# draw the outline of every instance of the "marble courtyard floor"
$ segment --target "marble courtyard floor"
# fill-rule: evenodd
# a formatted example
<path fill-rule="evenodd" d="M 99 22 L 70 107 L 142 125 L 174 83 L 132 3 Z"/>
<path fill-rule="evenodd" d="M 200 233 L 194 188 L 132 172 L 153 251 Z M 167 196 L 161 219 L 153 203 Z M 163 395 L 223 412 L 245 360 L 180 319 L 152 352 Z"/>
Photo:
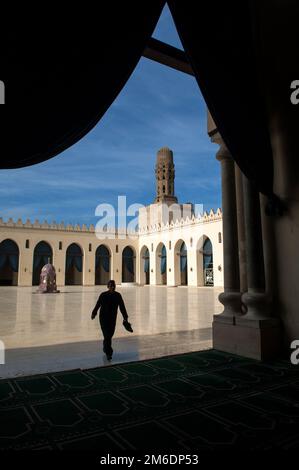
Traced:
<path fill-rule="evenodd" d="M 89 368 L 108 365 L 102 350 L 102 338 L 99 331 L 98 318 L 91 322 L 90 315 L 100 292 L 106 289 L 105 286 L 69 286 L 61 287 L 61 294 L 37 294 L 35 287 L 4 287 L 0 286 L 0 339 L 5 345 L 5 364 L 0 366 L 0 378 L 3 378 L 64 370 Z M 113 344 L 114 349 L 113 364 L 149 359 L 211 348 L 211 327 L 213 314 L 221 312 L 222 307 L 218 300 L 218 295 L 223 288 L 197 287 L 127 286 L 116 288 L 123 296 L 134 331 L 131 335 L 122 326 L 122 317 L 119 313 Z"/>

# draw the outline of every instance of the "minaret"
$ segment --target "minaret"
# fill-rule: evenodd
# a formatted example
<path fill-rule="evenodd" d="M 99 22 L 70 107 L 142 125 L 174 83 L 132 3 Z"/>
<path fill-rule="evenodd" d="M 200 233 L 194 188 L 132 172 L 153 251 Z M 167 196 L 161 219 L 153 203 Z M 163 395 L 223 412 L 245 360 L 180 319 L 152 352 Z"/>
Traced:
<path fill-rule="evenodd" d="M 174 203 L 178 202 L 176 197 L 174 194 L 174 189 L 175 167 L 173 161 L 173 152 L 167 147 L 162 147 L 157 153 L 156 165 L 155 169 L 156 181 L 156 194 L 155 203 L 160 202 L 164 202 L 168 201 Z"/>

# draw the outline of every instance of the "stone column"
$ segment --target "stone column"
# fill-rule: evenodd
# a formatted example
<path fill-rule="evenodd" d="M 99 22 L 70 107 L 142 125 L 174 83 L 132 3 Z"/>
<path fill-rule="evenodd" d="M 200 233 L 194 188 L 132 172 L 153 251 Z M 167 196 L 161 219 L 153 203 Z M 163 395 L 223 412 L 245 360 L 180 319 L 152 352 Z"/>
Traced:
<path fill-rule="evenodd" d="M 171 250 L 169 247 L 169 243 L 167 247 L 166 245 L 167 261 L 167 285 L 170 286 L 175 286 L 177 285 L 176 281 L 176 277 L 175 273 L 176 265 L 179 261 L 175 258 L 178 258 L 177 252 L 172 239 Z"/>
<path fill-rule="evenodd" d="M 154 243 L 152 242 L 151 241 L 149 248 L 149 254 L 150 260 L 149 258 L 150 276 L 150 285 L 156 285 L 156 261 L 155 257 L 156 251 L 156 247 Z"/>
<path fill-rule="evenodd" d="M 247 313 L 236 319 L 235 328 L 235 349 L 236 353 L 259 360 L 271 358 L 276 356 L 280 353 L 281 341 L 281 337 L 280 324 L 278 319 L 272 316 L 272 307 L 271 296 L 268 296 L 265 279 L 265 266 L 263 244 L 263 236 L 261 220 L 261 215 L 260 196 L 253 184 L 243 175 L 244 210 L 247 266 L 247 275 L 248 291 L 242 294 L 242 301 L 247 309 Z M 264 239 L 264 246 L 266 242 Z"/>
<path fill-rule="evenodd" d="M 280 352 L 281 334 L 279 320 L 272 316 L 272 309 L 265 280 L 264 254 L 263 247 L 268 242 L 262 238 L 268 231 L 263 219 L 263 233 L 261 227 L 261 218 L 259 194 L 249 180 L 240 174 L 239 169 L 235 170 L 235 165 L 215 126 L 209 117 L 209 133 L 213 141 L 219 144 L 220 148 L 217 154 L 217 159 L 221 162 L 222 182 L 224 273 L 224 291 L 219 297 L 220 302 L 224 304 L 224 311 L 219 315 L 214 315 L 213 328 L 213 347 L 220 350 L 260 360 L 276 357 Z M 241 299 L 248 313 L 241 314 Z M 267 247 L 266 254 L 266 264 L 271 255 Z M 272 280 L 267 266 L 267 281 Z M 238 238 L 240 243 L 238 248 Z"/>
<path fill-rule="evenodd" d="M 20 248 L 19 259 L 18 286 L 32 286 L 32 275 L 33 255 L 33 251 L 32 242 L 30 239 L 30 248 L 25 248 L 25 240 L 19 243 Z"/>
<path fill-rule="evenodd" d="M 54 264 L 56 272 L 56 282 L 57 286 L 64 286 L 65 284 L 65 275 L 66 255 L 66 251 L 64 248 L 65 243 L 63 243 L 63 250 L 57 250 L 56 248 L 56 256 L 54 259 Z"/>
<path fill-rule="evenodd" d="M 248 291 L 242 295 L 242 300 L 247 308 L 247 312 L 245 316 L 246 320 L 258 320 L 268 318 L 270 314 L 269 310 L 270 306 L 268 297 L 265 291 L 265 282 L 264 259 L 261 218 L 259 194 L 254 187 L 251 181 L 243 175 L 244 205 L 245 230 L 246 234 L 247 268 L 247 275 Z"/>
<path fill-rule="evenodd" d="M 89 244 L 86 240 L 83 244 L 84 253 L 83 260 L 82 285 L 86 286 L 95 285 L 95 250 L 93 244 L 92 245 L 92 251 L 89 251 Z"/>
<path fill-rule="evenodd" d="M 235 162 L 235 172 L 236 194 L 237 220 L 238 239 L 239 261 L 240 283 L 240 292 L 243 293 L 247 291 L 247 275 L 246 252 L 245 227 L 244 212 L 243 192 L 243 188 L 242 173 L 237 164 Z"/>
<path fill-rule="evenodd" d="M 214 322 L 222 321 L 226 323 L 234 323 L 234 317 L 242 314 L 241 307 L 240 279 L 239 272 L 238 241 L 237 212 L 235 178 L 235 171 L 234 162 L 228 150 L 218 132 L 213 138 L 213 141 L 219 144 L 220 148 L 217 153 L 216 158 L 220 161 L 221 165 L 222 195 L 223 246 L 224 280 L 224 292 L 219 295 L 219 300 L 224 306 L 223 312 L 219 315 L 214 315 Z"/>

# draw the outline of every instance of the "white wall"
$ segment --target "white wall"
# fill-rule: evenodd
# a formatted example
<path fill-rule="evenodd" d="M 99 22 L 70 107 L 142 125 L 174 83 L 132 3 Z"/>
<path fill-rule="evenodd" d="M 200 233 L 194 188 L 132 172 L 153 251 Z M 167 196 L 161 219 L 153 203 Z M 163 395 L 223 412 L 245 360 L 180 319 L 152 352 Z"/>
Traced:
<path fill-rule="evenodd" d="M 187 248 L 188 285 L 198 286 L 203 285 L 202 264 L 202 254 L 198 251 L 202 246 L 203 241 L 206 237 L 210 238 L 213 248 L 214 282 L 214 286 L 223 286 L 223 245 L 218 240 L 218 233 L 220 232 L 222 241 L 222 219 L 201 223 L 187 224 L 160 230 L 153 230 L 146 233 L 140 233 L 139 238 L 139 252 L 146 245 L 150 252 L 150 264 L 151 284 L 155 284 L 159 283 L 159 270 L 160 263 L 157 259 L 157 250 L 161 243 L 165 244 L 167 255 L 167 285 L 172 286 L 180 285 L 179 264 L 180 258 L 178 254 L 180 245 L 179 241 L 185 241 Z M 219 265 L 222 270 L 217 270 Z"/>
<path fill-rule="evenodd" d="M 56 269 L 57 283 L 58 286 L 63 286 L 65 282 L 65 273 L 66 251 L 68 246 L 72 243 L 76 243 L 81 247 L 83 254 L 83 271 L 82 273 L 83 285 L 95 285 L 95 253 L 98 246 L 102 244 L 106 245 L 111 251 L 111 257 L 110 261 L 111 271 L 111 278 L 115 279 L 117 284 L 121 284 L 122 256 L 122 251 L 128 245 L 133 246 L 137 255 L 138 249 L 138 238 L 122 239 L 124 238 L 108 239 L 104 238 L 98 239 L 94 232 L 86 232 L 62 230 L 58 230 L 43 228 L 30 228 L 18 226 L 9 226 L 4 224 L 0 224 L 0 242 L 8 238 L 16 242 L 19 248 L 19 267 L 18 286 L 32 286 L 33 256 L 35 246 L 41 241 L 45 241 L 51 246 L 53 253 L 53 263 Z M 26 240 L 29 240 L 29 248 L 25 248 Z M 59 242 L 62 242 L 62 250 L 59 249 Z M 91 244 L 91 251 L 89 251 L 89 244 Z M 118 244 L 118 253 L 115 251 Z"/>
<path fill-rule="evenodd" d="M 159 283 L 160 258 L 157 260 L 157 247 L 161 242 L 165 244 L 167 253 L 167 285 L 175 286 L 180 284 L 179 255 L 179 240 L 184 241 L 187 247 L 188 285 L 197 286 L 203 285 L 202 262 L 202 255 L 199 251 L 205 238 L 210 238 L 213 248 L 214 278 L 214 286 L 223 286 L 223 271 L 217 269 L 219 265 L 223 268 L 222 244 L 218 240 L 218 233 L 222 231 L 222 224 L 221 213 L 206 215 L 200 221 L 196 219 L 192 221 L 186 220 L 182 223 L 173 224 L 162 229 L 151 229 L 145 233 L 129 236 L 122 235 L 117 238 L 106 238 L 105 233 L 101 239 L 97 238 L 94 231 L 80 229 L 56 229 L 48 227 L 30 227 L 15 223 L 5 223 L 0 220 L 0 242 L 8 238 L 16 242 L 19 248 L 19 267 L 18 286 L 32 286 L 33 256 L 35 246 L 41 241 L 45 241 L 51 246 L 53 253 L 53 261 L 56 271 L 58 286 L 63 286 L 65 282 L 66 251 L 71 242 L 80 245 L 83 255 L 82 285 L 95 285 L 95 253 L 98 246 L 102 244 L 106 245 L 111 253 L 110 264 L 111 271 L 110 276 L 117 284 L 121 284 L 122 278 L 122 251 L 127 246 L 131 246 L 136 253 L 135 264 L 136 282 L 140 284 L 144 283 L 142 268 L 143 264 L 140 252 L 144 246 L 148 247 L 150 255 L 150 283 L 154 285 Z M 29 248 L 26 248 L 26 240 L 29 240 Z M 58 249 L 61 241 L 63 249 Z M 88 250 L 91 243 L 91 251 Z"/>

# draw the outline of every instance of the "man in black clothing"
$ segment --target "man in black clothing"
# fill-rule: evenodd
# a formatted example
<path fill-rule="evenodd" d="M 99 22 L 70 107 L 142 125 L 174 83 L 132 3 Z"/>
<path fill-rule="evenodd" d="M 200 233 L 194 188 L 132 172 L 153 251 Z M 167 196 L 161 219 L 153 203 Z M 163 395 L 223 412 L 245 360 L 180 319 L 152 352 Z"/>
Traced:
<path fill-rule="evenodd" d="M 128 320 L 128 315 L 121 294 L 115 291 L 116 286 L 114 280 L 110 280 L 107 285 L 108 291 L 101 293 L 97 302 L 92 312 L 91 318 L 92 320 L 96 317 L 99 307 L 100 309 L 99 319 L 104 338 L 103 345 L 103 350 L 106 355 L 108 360 L 112 359 L 113 350 L 111 344 L 113 335 L 115 331 L 118 307 L 119 307 L 124 320 L 123 324 L 129 331 L 133 331 L 129 325 Z"/>

